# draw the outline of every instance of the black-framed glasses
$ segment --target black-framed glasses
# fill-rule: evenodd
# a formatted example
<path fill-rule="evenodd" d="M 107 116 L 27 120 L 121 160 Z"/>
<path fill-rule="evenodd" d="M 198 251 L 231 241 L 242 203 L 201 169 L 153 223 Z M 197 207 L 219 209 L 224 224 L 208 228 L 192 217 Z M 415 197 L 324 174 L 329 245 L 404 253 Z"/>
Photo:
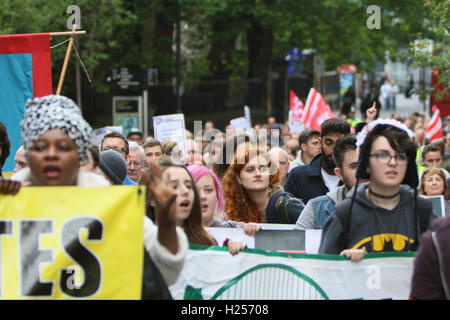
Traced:
<path fill-rule="evenodd" d="M 408 159 L 406 155 L 405 154 L 401 154 L 391 155 L 390 153 L 386 152 L 376 152 L 378 153 L 370 154 L 370 156 L 375 157 L 378 162 L 385 164 L 389 163 L 393 157 L 395 159 L 397 164 L 401 165 L 405 165 L 408 163 Z"/>
<path fill-rule="evenodd" d="M 102 151 L 111 150 L 113 150 L 119 153 L 124 152 L 125 149 L 123 147 L 117 146 L 103 146 L 103 147 Z"/>

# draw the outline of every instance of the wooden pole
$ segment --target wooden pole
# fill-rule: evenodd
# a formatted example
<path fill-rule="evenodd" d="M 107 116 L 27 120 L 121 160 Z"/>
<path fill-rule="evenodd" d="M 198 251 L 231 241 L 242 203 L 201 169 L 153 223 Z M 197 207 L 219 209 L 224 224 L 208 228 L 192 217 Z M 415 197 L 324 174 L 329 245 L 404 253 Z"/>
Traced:
<path fill-rule="evenodd" d="M 50 32 L 50 37 L 67 36 L 78 35 L 82 35 L 86 34 L 86 31 L 84 30 L 80 30 L 82 31 L 76 31 L 68 32 L 70 31 L 64 32 Z"/>
<path fill-rule="evenodd" d="M 70 40 L 68 46 L 65 57 L 59 81 L 56 93 L 56 95 L 60 95 L 65 76 L 66 71 L 67 69 L 68 63 L 72 49 L 74 38 L 74 33 L 76 29 L 76 24 L 74 24 L 73 27 Z"/>

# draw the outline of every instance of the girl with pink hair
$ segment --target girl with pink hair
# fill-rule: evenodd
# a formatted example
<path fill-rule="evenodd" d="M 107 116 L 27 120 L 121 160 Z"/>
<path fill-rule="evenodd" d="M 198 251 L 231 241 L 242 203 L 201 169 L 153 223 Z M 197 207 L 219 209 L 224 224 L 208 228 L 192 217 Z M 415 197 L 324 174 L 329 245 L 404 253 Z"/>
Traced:
<path fill-rule="evenodd" d="M 224 210 L 224 200 L 220 181 L 215 173 L 210 169 L 203 165 L 197 164 L 189 164 L 187 167 L 193 178 L 201 199 L 202 218 L 203 226 L 206 227 L 236 227 L 240 225 L 236 222 L 228 221 L 228 217 Z"/>

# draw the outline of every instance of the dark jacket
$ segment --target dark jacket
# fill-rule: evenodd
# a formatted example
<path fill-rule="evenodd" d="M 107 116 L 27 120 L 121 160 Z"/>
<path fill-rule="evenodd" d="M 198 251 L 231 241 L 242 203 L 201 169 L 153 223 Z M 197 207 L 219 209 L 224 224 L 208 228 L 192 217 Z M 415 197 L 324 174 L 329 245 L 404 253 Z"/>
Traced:
<path fill-rule="evenodd" d="M 450 216 L 443 218 L 437 219 L 433 222 L 432 226 L 422 237 L 419 248 L 414 260 L 414 267 L 410 295 L 412 299 L 424 299 L 429 300 L 446 299 L 445 286 L 447 287 L 447 299 L 450 299 L 450 293 L 448 292 L 450 285 L 450 248 L 448 244 L 450 243 Z M 442 268 L 440 271 L 440 262 Z M 440 254 L 437 253 L 439 248 Z"/>
<path fill-rule="evenodd" d="M 266 213 L 267 223 L 282 224 L 295 224 L 298 218 L 305 206 L 302 201 L 294 197 L 288 192 L 280 191 L 273 195 L 270 199 L 266 209 Z"/>
<path fill-rule="evenodd" d="M 324 182 L 321 173 L 322 159 L 322 155 L 318 154 L 309 164 L 293 168 L 289 173 L 285 184 L 284 189 L 295 197 L 301 200 L 306 204 L 310 199 L 327 194 L 329 191 Z"/>

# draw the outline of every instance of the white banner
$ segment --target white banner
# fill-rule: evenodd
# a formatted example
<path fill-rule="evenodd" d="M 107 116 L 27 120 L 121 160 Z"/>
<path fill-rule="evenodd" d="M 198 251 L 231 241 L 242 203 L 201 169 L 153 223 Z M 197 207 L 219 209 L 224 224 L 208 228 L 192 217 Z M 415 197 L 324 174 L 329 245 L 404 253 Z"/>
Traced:
<path fill-rule="evenodd" d="M 412 274 L 414 253 L 387 253 L 367 254 L 363 260 L 358 262 L 352 262 L 343 257 L 336 255 L 322 255 L 290 254 L 266 251 L 255 249 L 247 249 L 234 256 L 228 253 L 227 248 L 221 247 L 211 247 L 191 246 L 182 271 L 176 283 L 169 287 L 174 299 L 187 299 L 191 300 L 200 299 L 209 300 L 222 299 L 231 300 L 258 299 L 262 300 L 279 299 L 287 300 L 292 299 L 300 300 L 315 299 L 408 299 Z"/>

